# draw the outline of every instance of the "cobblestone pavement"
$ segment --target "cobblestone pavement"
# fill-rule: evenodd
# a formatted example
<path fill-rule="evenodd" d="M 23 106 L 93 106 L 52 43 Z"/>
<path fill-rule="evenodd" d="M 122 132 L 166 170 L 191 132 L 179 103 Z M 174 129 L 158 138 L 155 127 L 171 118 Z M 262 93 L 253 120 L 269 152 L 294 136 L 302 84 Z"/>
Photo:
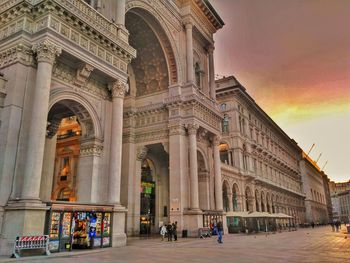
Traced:
<path fill-rule="evenodd" d="M 180 239 L 176 242 L 160 241 L 160 238 L 144 239 L 129 239 L 127 247 L 85 251 L 76 253 L 72 252 L 68 253 L 56 253 L 48 257 L 44 256 L 32 258 L 22 258 L 23 262 L 46 262 L 55 263 L 78 262 L 90 263 L 115 262 L 127 262 L 139 263 L 150 262 L 154 263 L 159 262 L 169 263 L 178 262 L 213 262 L 217 263 L 226 262 L 242 263 L 249 262 L 267 262 L 272 263 L 276 262 L 309 263 L 313 262 L 321 263 L 325 262 L 334 263 L 350 263 L 350 235 L 343 232 L 332 232 L 330 227 L 320 227 L 313 229 L 300 229 L 297 231 L 272 234 L 267 235 L 263 234 L 255 235 L 237 235 L 233 234 L 225 235 L 223 244 L 218 244 L 215 237 L 203 239 Z M 1 258 L 0 262 L 12 262 L 17 261 Z"/>

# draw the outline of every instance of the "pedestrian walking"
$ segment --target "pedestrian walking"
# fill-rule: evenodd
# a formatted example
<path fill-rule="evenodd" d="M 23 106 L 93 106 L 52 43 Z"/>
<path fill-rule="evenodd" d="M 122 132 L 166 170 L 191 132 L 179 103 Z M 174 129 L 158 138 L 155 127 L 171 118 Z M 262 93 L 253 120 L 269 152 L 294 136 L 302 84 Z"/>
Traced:
<path fill-rule="evenodd" d="M 167 231 L 165 224 L 164 226 L 163 224 L 160 230 L 160 233 L 162 237 L 162 241 L 164 241 L 165 233 L 166 235 Z"/>
<path fill-rule="evenodd" d="M 168 241 L 172 241 L 172 237 L 173 233 L 172 229 L 172 225 L 170 222 L 167 226 L 166 230 L 167 230 L 168 237 Z"/>
<path fill-rule="evenodd" d="M 218 222 L 216 228 L 217 226 L 218 238 L 218 243 L 223 243 L 222 239 L 223 229 L 223 225 L 221 221 Z"/>
<path fill-rule="evenodd" d="M 337 221 L 335 222 L 336 232 L 339 232 L 339 221 Z"/>
<path fill-rule="evenodd" d="M 174 241 L 177 241 L 177 221 L 174 221 L 176 222 L 172 224 L 172 230 L 174 238 Z"/>
<path fill-rule="evenodd" d="M 334 222 L 332 220 L 330 223 L 332 230 L 333 233 L 335 230 Z"/>
<path fill-rule="evenodd" d="M 312 222 L 311 223 L 312 228 L 316 227 L 315 226 L 315 224 L 316 223 Z"/>

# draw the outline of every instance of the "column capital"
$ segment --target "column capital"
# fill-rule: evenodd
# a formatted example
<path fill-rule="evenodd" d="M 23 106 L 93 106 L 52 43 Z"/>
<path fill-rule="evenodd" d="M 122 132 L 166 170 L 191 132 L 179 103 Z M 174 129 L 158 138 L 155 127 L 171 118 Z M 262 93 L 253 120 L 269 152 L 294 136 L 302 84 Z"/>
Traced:
<path fill-rule="evenodd" d="M 191 20 L 186 20 L 185 22 L 184 20 L 184 25 L 186 29 L 192 29 L 193 28 L 193 24 Z"/>
<path fill-rule="evenodd" d="M 128 86 L 127 83 L 123 82 L 119 80 L 115 80 L 117 81 L 112 82 L 109 84 L 109 88 L 111 92 L 112 96 L 112 98 L 124 98 L 125 94 L 128 90 Z"/>
<path fill-rule="evenodd" d="M 188 131 L 189 136 L 190 135 L 194 135 L 192 134 L 196 135 L 197 133 L 198 128 L 199 130 L 199 125 L 197 124 L 187 124 L 186 127 Z"/>
<path fill-rule="evenodd" d="M 170 136 L 173 135 L 186 135 L 186 132 L 183 125 L 179 124 L 177 125 L 170 125 L 168 126 L 169 130 L 169 134 Z"/>
<path fill-rule="evenodd" d="M 212 44 L 208 46 L 208 53 L 212 55 L 215 49 L 215 46 Z"/>
<path fill-rule="evenodd" d="M 139 161 L 141 161 L 145 159 L 148 151 L 148 148 L 145 146 L 140 146 L 142 147 L 138 147 L 137 150 L 137 154 L 136 154 L 138 162 Z"/>
<path fill-rule="evenodd" d="M 103 150 L 103 144 L 102 146 L 101 142 L 97 141 L 94 139 L 87 139 L 89 140 L 84 140 L 81 142 L 80 151 L 80 155 L 81 157 L 90 156 L 99 156 L 102 154 Z"/>
<path fill-rule="evenodd" d="M 212 141 L 213 145 L 215 146 L 219 146 L 220 144 L 221 138 L 222 137 L 218 135 L 214 135 Z"/>
<path fill-rule="evenodd" d="M 46 62 L 52 64 L 55 62 L 56 58 L 60 55 L 62 51 L 61 47 L 60 47 L 51 41 L 47 39 L 46 39 L 42 41 L 34 44 L 32 48 L 33 52 L 36 53 L 37 61 L 40 62 Z"/>

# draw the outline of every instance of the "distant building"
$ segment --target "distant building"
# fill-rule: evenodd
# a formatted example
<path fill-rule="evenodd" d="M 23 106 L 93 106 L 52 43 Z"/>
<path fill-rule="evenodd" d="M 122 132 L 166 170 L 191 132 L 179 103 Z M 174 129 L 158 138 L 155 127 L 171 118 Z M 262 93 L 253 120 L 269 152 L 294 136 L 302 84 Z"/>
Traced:
<path fill-rule="evenodd" d="M 220 143 L 220 156 L 222 163 L 223 198 L 224 210 L 229 211 L 251 211 L 277 213 L 284 213 L 294 217 L 296 223 L 305 223 L 305 211 L 304 194 L 302 190 L 302 178 L 300 173 L 299 164 L 301 157 L 301 151 L 296 142 L 289 137 L 259 106 L 240 83 L 232 76 L 216 80 L 217 87 L 216 92 L 219 105 L 224 117 L 222 125 L 222 137 Z"/>
<path fill-rule="evenodd" d="M 331 196 L 333 212 L 334 220 L 339 220 L 343 222 L 349 223 L 350 221 L 350 180 L 347 182 L 336 183 L 332 181 L 330 183 L 329 181 L 330 194 Z"/>
<path fill-rule="evenodd" d="M 323 174 L 316 162 L 311 159 L 306 153 L 302 152 L 302 158 L 300 162 L 300 171 L 302 176 L 304 191 L 306 196 L 305 200 L 306 214 L 306 219 L 309 224 L 310 222 L 325 224 L 329 222 L 329 212 L 327 206 L 327 191 L 324 185 L 324 181 Z"/>

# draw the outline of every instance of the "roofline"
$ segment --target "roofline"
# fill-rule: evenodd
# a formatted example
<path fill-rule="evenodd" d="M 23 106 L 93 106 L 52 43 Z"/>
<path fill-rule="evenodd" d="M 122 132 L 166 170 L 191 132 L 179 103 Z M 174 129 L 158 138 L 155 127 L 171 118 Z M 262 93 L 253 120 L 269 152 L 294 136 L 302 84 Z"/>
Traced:
<path fill-rule="evenodd" d="M 282 133 L 282 135 L 286 137 L 291 143 L 295 147 L 300 151 L 303 151 L 299 146 L 297 142 L 292 138 L 290 138 L 274 120 L 263 110 L 247 92 L 245 87 L 237 81 L 238 80 L 233 76 L 228 76 L 230 77 L 226 77 L 216 80 L 216 82 L 221 82 L 221 80 L 230 78 L 236 80 L 238 84 L 239 85 L 233 86 L 232 87 L 232 91 L 237 90 L 239 90 L 249 101 L 254 103 L 254 105 L 261 114 L 274 126 Z M 216 89 L 216 92 L 220 90 L 221 89 Z"/>
<path fill-rule="evenodd" d="M 220 26 L 218 27 L 221 28 L 225 25 L 225 24 L 223 20 L 219 15 L 211 4 L 209 0 L 202 0 L 203 4 L 206 6 L 213 16 L 217 21 Z"/>

